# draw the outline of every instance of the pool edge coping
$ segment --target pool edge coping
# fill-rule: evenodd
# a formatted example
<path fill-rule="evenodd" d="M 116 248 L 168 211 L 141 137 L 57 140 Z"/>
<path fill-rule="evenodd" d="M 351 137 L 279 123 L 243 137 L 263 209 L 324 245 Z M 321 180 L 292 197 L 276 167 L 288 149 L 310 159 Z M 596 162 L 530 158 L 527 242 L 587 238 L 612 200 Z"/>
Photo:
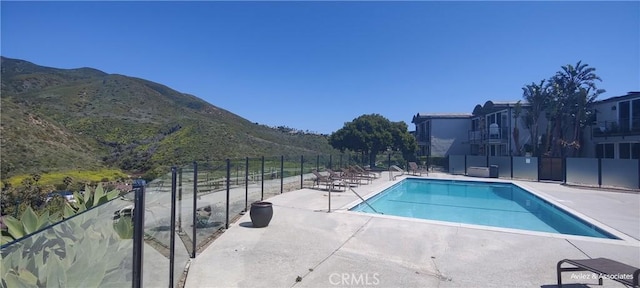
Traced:
<path fill-rule="evenodd" d="M 520 229 L 498 227 L 481 225 L 415 218 L 399 216 L 353 211 L 349 210 L 364 201 L 357 199 L 336 209 L 335 212 L 346 213 L 350 213 L 374 217 L 440 225 L 453 227 L 492 231 L 497 232 L 546 237 L 569 240 L 577 240 L 607 244 L 614 244 L 618 245 L 640 247 L 640 240 L 624 233 L 612 227 L 562 204 L 549 194 L 527 185 L 518 180 L 513 180 L 494 178 L 490 178 L 489 182 L 508 183 L 512 184 L 538 197 L 584 221 L 620 239 L 612 239 L 556 233 L 535 231 Z M 488 182 L 485 178 L 474 179 L 446 178 L 438 178 L 426 176 L 419 177 L 408 175 L 402 175 L 393 180 L 371 188 L 371 191 L 361 197 L 366 201 L 384 191 L 406 179 L 447 180 L 456 180 L 474 182 Z"/>

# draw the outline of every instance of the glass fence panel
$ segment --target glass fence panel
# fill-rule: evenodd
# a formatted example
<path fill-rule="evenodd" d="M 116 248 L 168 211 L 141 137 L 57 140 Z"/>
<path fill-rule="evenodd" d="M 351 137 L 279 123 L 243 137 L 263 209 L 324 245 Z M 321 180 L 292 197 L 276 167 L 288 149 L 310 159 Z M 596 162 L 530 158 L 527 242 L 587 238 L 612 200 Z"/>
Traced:
<path fill-rule="evenodd" d="M 362 165 L 362 161 L 359 159 L 358 154 L 350 153 L 346 153 L 344 157 L 345 158 L 344 161 L 346 161 L 346 166 L 357 165 Z"/>
<path fill-rule="evenodd" d="M 1 247 L 3 281 L 10 287 L 130 287 L 132 283 L 133 239 L 132 202 L 128 200 L 132 198 L 129 194 L 124 197 L 118 198 L 27 236 L 5 245 Z M 145 257 L 153 257 L 148 253 L 145 249 Z"/>
<path fill-rule="evenodd" d="M 319 158 L 319 171 L 326 171 L 327 168 L 332 169 L 333 161 L 332 157 L 331 157 L 328 155 L 320 155 Z"/>
<path fill-rule="evenodd" d="M 467 155 L 466 162 L 466 167 L 487 167 L 487 157 L 485 156 L 481 156 Z"/>
<path fill-rule="evenodd" d="M 195 240 L 192 227 L 193 223 L 193 219 L 195 211 L 193 202 L 194 192 L 194 183 L 196 170 L 193 163 L 185 166 L 178 168 L 177 173 L 176 198 L 177 196 L 176 209 L 176 224 L 177 232 L 180 237 L 181 242 L 183 243 L 189 254 L 193 254 L 193 246 Z"/>
<path fill-rule="evenodd" d="M 572 184 L 580 184 L 592 186 L 598 186 L 598 159 L 594 158 L 566 158 L 566 182 Z"/>
<path fill-rule="evenodd" d="M 632 159 L 602 159 L 602 186 L 611 187 L 616 187 L 634 189 L 639 189 L 639 181 L 638 160 Z"/>
<path fill-rule="evenodd" d="M 346 154 L 337 154 L 339 155 L 334 155 L 334 159 L 338 160 L 336 161 L 334 161 L 334 166 L 338 172 L 345 168 L 349 166 L 348 159 Z"/>
<path fill-rule="evenodd" d="M 513 157 L 513 178 L 533 180 L 538 180 L 538 158 L 534 157 Z"/>
<path fill-rule="evenodd" d="M 144 229 L 145 237 L 145 249 L 143 261 L 144 263 L 143 282 L 145 286 L 153 287 L 158 286 L 169 286 L 169 270 L 170 232 L 171 210 L 171 170 L 167 173 L 156 179 L 148 183 L 145 189 L 145 213 L 144 217 L 145 225 Z M 152 271 L 166 271 L 168 277 L 152 277 Z"/>
<path fill-rule="evenodd" d="M 185 215 L 193 215 L 193 201 L 185 201 L 181 199 L 185 187 L 176 186 L 176 193 L 174 201 L 175 201 L 176 213 L 176 229 L 169 232 L 174 234 L 174 267 L 172 267 L 173 271 L 173 287 L 177 287 L 183 272 L 190 258 L 193 241 L 191 237 L 188 237 L 185 231 L 190 229 L 183 229 L 182 224 L 182 212 Z M 193 166 L 185 168 L 183 172 L 186 172 L 183 178 L 183 184 L 189 184 L 193 187 L 193 180 L 194 171 Z"/>
<path fill-rule="evenodd" d="M 313 173 L 313 171 L 317 171 L 317 164 L 316 159 L 317 161 L 316 155 L 303 155 L 302 171 L 303 169 L 305 177 L 304 175 L 303 188 L 312 188 L 318 185 L 317 178 Z"/>
<path fill-rule="evenodd" d="M 254 158 L 249 160 L 249 197 L 248 199 L 249 205 L 254 202 L 262 200 L 262 158 Z"/>
<path fill-rule="evenodd" d="M 246 207 L 245 205 L 249 205 L 246 193 L 245 184 L 244 179 L 245 179 L 244 175 L 246 166 L 245 159 L 235 159 L 230 161 L 230 170 L 229 193 L 229 219 L 230 223 L 234 222 L 240 217 L 240 213 L 244 212 Z"/>
<path fill-rule="evenodd" d="M 465 172 L 465 155 L 450 155 L 449 158 L 449 173 L 454 174 L 464 174 Z"/>
<path fill-rule="evenodd" d="M 196 217 L 195 226 L 196 230 L 195 237 L 197 250 L 209 243 L 219 230 L 225 227 L 226 219 L 226 161 L 217 160 L 215 161 L 205 162 L 198 165 L 196 205 L 195 211 Z M 193 231 L 193 223 L 190 223 L 189 230 Z"/>
<path fill-rule="evenodd" d="M 265 157 L 264 185 L 264 200 L 280 194 L 281 193 L 280 186 L 280 179 L 281 175 L 280 168 L 280 156 L 274 157 Z"/>
<path fill-rule="evenodd" d="M 283 192 L 287 192 L 296 190 L 300 189 L 301 169 L 300 156 L 285 156 L 284 159 Z"/>
<path fill-rule="evenodd" d="M 489 165 L 497 165 L 498 167 L 498 177 L 503 178 L 510 178 L 511 176 L 511 157 L 507 156 L 501 156 L 499 157 L 489 157 Z"/>

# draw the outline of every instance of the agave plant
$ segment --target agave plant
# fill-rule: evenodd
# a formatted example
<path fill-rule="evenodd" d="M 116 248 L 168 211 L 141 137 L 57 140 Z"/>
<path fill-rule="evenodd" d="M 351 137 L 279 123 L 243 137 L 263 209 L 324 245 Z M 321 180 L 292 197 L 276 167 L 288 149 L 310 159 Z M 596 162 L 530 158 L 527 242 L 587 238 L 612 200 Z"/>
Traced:
<path fill-rule="evenodd" d="M 120 287 L 128 285 L 127 280 L 128 274 L 123 272 L 123 260 L 131 256 L 132 242 L 120 239 L 108 225 L 104 225 L 104 221 L 94 217 L 77 217 L 58 224 L 52 228 L 41 232 L 3 250 L 1 287 Z M 102 222 L 103 226 L 95 222 Z M 87 219 L 98 219 L 93 221 Z"/>
<path fill-rule="evenodd" d="M 3 232 L 3 245 L 9 241 L 20 240 L 2 247 L 0 251 L 2 255 L 0 287 L 121 287 L 130 285 L 130 269 L 123 269 L 132 253 L 132 241 L 128 234 L 133 232 L 131 221 L 118 221 L 123 224 L 112 225 L 113 209 L 118 203 L 108 201 L 118 196 L 118 190 L 105 193 L 100 185 L 93 191 L 89 191 L 84 195 L 76 193 L 76 203 L 68 203 L 64 213 L 66 220 L 51 226 L 60 216 L 51 216 L 48 212 L 38 215 L 30 208 L 23 213 L 19 220 L 9 216 L 4 219 L 8 229 Z M 106 207 L 90 209 L 106 203 Z"/>
<path fill-rule="evenodd" d="M 67 205 L 65 207 L 64 214 L 65 218 L 72 216 L 108 202 L 113 199 L 119 196 L 120 190 L 112 190 L 108 192 L 105 192 L 101 184 L 97 184 L 99 185 L 92 191 L 87 187 L 84 194 L 78 192 L 74 192 L 74 196 L 75 202 L 67 202 Z"/>
<path fill-rule="evenodd" d="M 0 243 L 4 244 L 21 238 L 38 231 L 54 223 L 52 219 L 56 219 L 56 216 L 52 217 L 47 210 L 41 215 L 36 214 L 31 207 L 28 207 L 22 214 L 19 220 L 6 214 L 3 219 L 4 224 L 7 226 L 7 230 L 2 232 L 2 238 Z"/>

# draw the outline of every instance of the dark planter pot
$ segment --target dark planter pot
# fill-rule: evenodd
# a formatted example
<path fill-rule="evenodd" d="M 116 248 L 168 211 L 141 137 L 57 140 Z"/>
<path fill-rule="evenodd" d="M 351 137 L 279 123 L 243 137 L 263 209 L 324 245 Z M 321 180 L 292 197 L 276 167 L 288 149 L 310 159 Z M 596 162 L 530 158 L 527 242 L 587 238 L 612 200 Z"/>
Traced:
<path fill-rule="evenodd" d="M 251 204 L 250 215 L 253 225 L 253 227 L 258 228 L 266 227 L 270 222 L 273 216 L 273 212 L 272 203 L 268 202 L 260 201 L 259 202 L 255 202 Z"/>

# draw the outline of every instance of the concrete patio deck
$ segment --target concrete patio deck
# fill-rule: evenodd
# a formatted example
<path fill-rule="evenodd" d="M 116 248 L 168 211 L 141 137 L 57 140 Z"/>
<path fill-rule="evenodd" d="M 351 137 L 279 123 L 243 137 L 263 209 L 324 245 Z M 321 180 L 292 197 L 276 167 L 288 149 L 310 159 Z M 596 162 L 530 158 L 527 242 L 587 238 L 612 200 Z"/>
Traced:
<path fill-rule="evenodd" d="M 574 188 L 552 183 L 512 181 L 615 231 L 624 240 L 613 240 L 555 234 L 518 231 L 459 224 L 448 224 L 431 221 L 345 211 L 347 207 L 359 198 L 349 191 L 331 193 L 331 207 L 337 209 L 328 214 L 328 191 L 304 189 L 282 194 L 269 199 L 274 205 L 274 217 L 267 228 L 252 228 L 249 215 L 245 215 L 191 262 L 185 284 L 186 288 L 205 287 L 480 287 L 556 287 L 556 263 L 564 258 L 579 259 L 602 257 L 610 258 L 640 268 L 640 194 Z M 625 287 L 614 280 L 605 280 L 602 286 L 586 272 L 564 272 L 563 283 L 573 285 L 568 287 L 585 287 L 577 283 L 604 287 Z M 394 183 L 385 171 L 374 183 L 354 188 L 360 195 L 371 195 Z M 463 176 L 430 173 L 429 178 L 446 178 L 469 179 Z"/>

